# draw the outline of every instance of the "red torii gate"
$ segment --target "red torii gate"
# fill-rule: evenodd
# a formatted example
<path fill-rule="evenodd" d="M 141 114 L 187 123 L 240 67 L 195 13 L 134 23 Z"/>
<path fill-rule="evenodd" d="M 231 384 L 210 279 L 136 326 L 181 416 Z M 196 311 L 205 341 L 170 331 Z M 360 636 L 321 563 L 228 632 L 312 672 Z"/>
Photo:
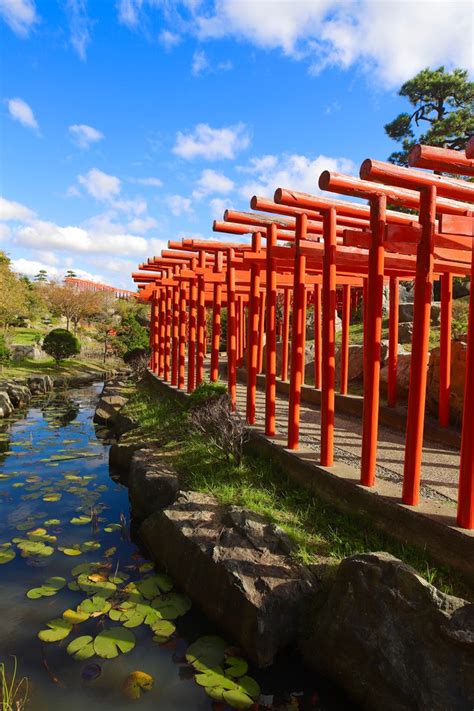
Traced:
<path fill-rule="evenodd" d="M 323 172 L 318 183 L 321 189 L 369 200 L 369 206 L 278 189 L 273 201 L 252 197 L 251 207 L 273 215 L 226 211 L 224 221 L 213 223 L 216 231 L 239 235 L 252 234 L 251 244 L 190 240 L 177 241 L 133 275 L 144 297 L 152 300 L 151 369 L 174 384 L 183 388 L 187 328 L 189 392 L 203 380 L 206 308 L 212 308 L 211 380 L 217 380 L 221 307 L 228 308 L 227 368 L 230 397 L 235 404 L 237 364 L 241 363 L 247 339 L 247 420 L 255 422 L 256 375 L 261 369 L 264 327 L 266 332 L 266 383 L 265 432 L 275 435 L 276 361 L 276 308 L 278 292 L 284 296 L 282 378 L 287 378 L 290 299 L 293 290 L 290 395 L 288 423 L 288 447 L 298 447 L 299 408 L 304 371 L 306 307 L 309 292 L 315 307 L 315 387 L 321 387 L 321 464 L 329 466 L 333 463 L 336 285 L 342 285 L 344 296 L 341 377 L 341 392 L 347 392 L 348 338 L 348 307 L 351 286 L 364 284 L 364 404 L 361 472 L 361 484 L 374 485 L 377 445 L 383 280 L 390 282 L 389 376 L 388 399 L 392 406 L 396 399 L 396 358 L 398 335 L 398 279 L 415 279 L 414 327 L 402 501 L 412 506 L 418 503 L 421 465 L 432 279 L 442 278 L 440 424 L 447 425 L 449 417 L 450 328 L 452 275 L 473 275 L 473 183 L 368 160 L 362 164 L 360 178 Z M 471 292 L 458 511 L 458 525 L 474 528 L 474 389 L 473 296 Z M 422 163 L 423 167 L 474 175 L 474 160 L 458 152 L 417 146 L 409 161 Z M 387 208 L 387 203 L 418 210 L 418 214 L 401 213 Z M 320 316 L 322 320 L 322 338 L 319 334 Z"/>

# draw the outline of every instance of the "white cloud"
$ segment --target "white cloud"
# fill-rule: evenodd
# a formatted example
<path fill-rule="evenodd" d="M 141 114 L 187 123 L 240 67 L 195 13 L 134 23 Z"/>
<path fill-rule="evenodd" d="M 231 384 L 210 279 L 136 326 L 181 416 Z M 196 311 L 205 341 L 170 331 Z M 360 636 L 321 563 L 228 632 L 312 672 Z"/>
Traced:
<path fill-rule="evenodd" d="M 8 240 L 10 238 L 12 231 L 9 225 L 8 225 L 4 223 L 0 223 L 0 242 Z"/>
<path fill-rule="evenodd" d="M 118 5 L 118 16 L 119 22 L 126 25 L 131 28 L 136 27 L 138 23 L 139 9 L 140 1 L 136 2 L 136 0 L 119 0 Z"/>
<path fill-rule="evenodd" d="M 159 178 L 155 177 L 150 177 L 146 178 L 134 178 L 131 182 L 142 185 L 152 187 L 161 187 L 163 184 L 161 180 Z"/>
<path fill-rule="evenodd" d="M 192 213 L 191 199 L 184 197 L 180 195 L 173 195 L 168 197 L 166 201 L 173 215 L 180 216 L 185 213 L 189 214 Z"/>
<path fill-rule="evenodd" d="M 32 210 L 18 202 L 8 200 L 0 196 L 0 220 L 7 221 L 25 221 L 34 218 L 35 214 Z"/>
<path fill-rule="evenodd" d="M 168 50 L 172 49 L 175 46 L 181 42 L 181 36 L 168 30 L 162 30 L 159 36 L 159 40 L 164 46 Z"/>
<path fill-rule="evenodd" d="M 195 199 L 200 199 L 207 195 L 215 193 L 228 194 L 234 187 L 234 182 L 223 174 L 211 169 L 203 170 L 200 178 L 197 183 L 197 188 L 193 191 L 192 196 Z"/>
<path fill-rule="evenodd" d="M 98 169 L 93 168 L 85 175 L 78 175 L 78 181 L 86 190 L 94 198 L 101 201 L 106 201 L 111 199 L 120 193 L 121 189 L 121 182 L 118 177 L 104 173 Z"/>
<path fill-rule="evenodd" d="M 209 62 L 206 53 L 202 50 L 196 50 L 193 55 L 191 70 L 193 76 L 200 76 L 209 66 Z"/>
<path fill-rule="evenodd" d="M 325 170 L 347 173 L 355 173 L 356 167 L 351 160 L 344 158 L 333 158 L 321 155 L 315 158 L 310 158 L 304 155 L 292 154 L 284 154 L 280 156 L 267 156 L 251 159 L 249 166 L 240 167 L 241 172 L 253 173 L 254 177 L 239 188 L 239 192 L 243 198 L 248 199 L 255 194 L 272 198 L 276 187 L 285 187 L 304 192 L 315 194 L 319 194 L 318 181 L 320 173 Z"/>
<path fill-rule="evenodd" d="M 209 201 L 209 205 L 211 209 L 211 218 L 216 219 L 222 220 L 224 211 L 227 209 L 233 209 L 231 205 L 228 200 L 221 198 L 215 198 Z"/>
<path fill-rule="evenodd" d="M 474 15 L 471 2 L 462 0 L 361 0 L 354 2 L 335 0 L 313 0 L 309 2 L 297 2 L 290 0 L 215 0 L 213 12 L 197 14 L 194 23 L 194 31 L 201 40 L 229 36 L 244 40 L 264 49 L 279 49 L 294 59 L 307 61 L 314 74 L 331 65 L 346 69 L 356 64 L 389 86 L 395 86 L 408 79 L 424 67 L 444 65 L 450 68 L 457 66 L 473 68 L 472 40 L 474 28 Z"/>
<path fill-rule="evenodd" d="M 45 255 L 40 255 L 38 260 L 32 260 L 24 258 L 12 259 L 12 269 L 19 274 L 32 278 L 37 275 L 39 271 L 43 269 L 47 272 L 48 278 L 55 280 L 63 280 L 68 267 L 66 264 L 61 267 L 53 266 L 46 260 L 42 259 Z M 79 278 L 85 279 L 99 283 L 103 283 L 106 281 L 101 274 L 95 274 L 76 267 L 75 266 L 74 271 Z"/>
<path fill-rule="evenodd" d="M 90 35 L 90 27 L 91 23 L 87 13 L 87 0 L 67 0 L 65 6 L 69 21 L 71 36 L 71 45 L 83 62 L 86 58 L 86 50 L 91 38 Z"/>
<path fill-rule="evenodd" d="M 23 125 L 38 131 L 39 127 L 31 107 L 21 98 L 14 98 L 7 101 L 8 108 L 11 118 L 19 122 Z"/>
<path fill-rule="evenodd" d="M 144 233 L 157 226 L 158 224 L 154 218 L 150 217 L 145 217 L 141 218 L 137 217 L 127 223 L 127 228 L 133 232 Z"/>
<path fill-rule="evenodd" d="M 0 17 L 7 23 L 14 33 L 21 36 L 27 36 L 32 28 L 38 21 L 38 17 L 36 13 L 36 8 L 34 0 L 0 0 Z"/>
<path fill-rule="evenodd" d="M 140 198 L 132 200 L 115 200 L 111 202 L 111 205 L 114 209 L 122 211 L 130 215 L 143 215 L 147 209 L 147 205 L 146 201 Z"/>
<path fill-rule="evenodd" d="M 95 128 L 85 124 L 76 124 L 69 126 L 69 131 L 72 141 L 82 149 L 88 149 L 90 145 L 103 139 L 104 135 L 102 132 Z"/>
<path fill-rule="evenodd" d="M 201 157 L 208 160 L 223 159 L 233 159 L 238 152 L 248 147 L 250 140 L 249 136 L 243 123 L 219 129 L 213 128 L 207 124 L 203 123 L 197 125 L 193 131 L 189 133 L 178 132 L 176 142 L 172 152 L 188 161 L 197 157 Z"/>

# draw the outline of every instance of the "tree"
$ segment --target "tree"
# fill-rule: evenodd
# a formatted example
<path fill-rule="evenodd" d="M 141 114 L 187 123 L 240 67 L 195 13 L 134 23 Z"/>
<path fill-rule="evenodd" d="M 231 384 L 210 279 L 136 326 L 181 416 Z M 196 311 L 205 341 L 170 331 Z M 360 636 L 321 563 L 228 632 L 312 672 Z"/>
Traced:
<path fill-rule="evenodd" d="M 45 269 L 41 269 L 34 278 L 34 281 L 39 282 L 43 282 L 43 283 L 48 281 L 47 272 Z"/>
<path fill-rule="evenodd" d="M 77 278 L 77 277 L 76 273 L 72 270 L 68 270 L 66 273 L 66 278 Z"/>
<path fill-rule="evenodd" d="M 90 317 L 100 312 L 102 307 L 102 297 L 100 292 L 91 292 L 81 291 L 68 285 L 64 285 L 57 283 L 51 283 L 45 290 L 45 295 L 52 312 L 57 315 L 66 317 L 67 330 L 69 330 L 71 321 L 75 325 L 75 332 L 80 319 Z"/>
<path fill-rule="evenodd" d="M 49 355 L 53 357 L 57 364 L 62 360 L 79 354 L 80 350 L 80 341 L 71 333 L 65 329 L 57 328 L 59 329 L 54 329 L 48 333 L 43 342 L 43 350 Z"/>
<path fill-rule="evenodd" d="M 389 157 L 390 162 L 401 165 L 408 165 L 408 152 L 417 143 L 454 149 L 462 149 L 470 136 L 474 134 L 474 83 L 468 80 L 467 70 L 458 69 L 448 72 L 442 66 L 435 70 L 427 68 L 421 71 L 412 79 L 403 84 L 399 92 L 399 96 L 406 97 L 414 109 L 411 113 L 405 112 L 399 114 L 392 122 L 385 125 L 385 132 L 391 138 L 401 144 L 402 150 L 393 152 Z"/>
<path fill-rule="evenodd" d="M 139 323 L 136 317 L 137 314 L 131 313 L 123 319 L 120 327 L 117 333 L 116 341 L 119 350 L 122 356 L 128 352 L 138 348 L 139 349 L 149 349 L 149 335 L 148 330 Z"/>
<path fill-rule="evenodd" d="M 0 325 L 5 331 L 16 318 L 23 316 L 25 318 L 28 314 L 26 294 L 26 289 L 25 285 L 16 274 L 12 271 L 9 258 L 2 252 L 0 252 Z"/>
<path fill-rule="evenodd" d="M 11 357 L 11 353 L 6 342 L 5 336 L 0 334 L 0 372 L 3 372 L 3 366 L 9 362 Z"/>

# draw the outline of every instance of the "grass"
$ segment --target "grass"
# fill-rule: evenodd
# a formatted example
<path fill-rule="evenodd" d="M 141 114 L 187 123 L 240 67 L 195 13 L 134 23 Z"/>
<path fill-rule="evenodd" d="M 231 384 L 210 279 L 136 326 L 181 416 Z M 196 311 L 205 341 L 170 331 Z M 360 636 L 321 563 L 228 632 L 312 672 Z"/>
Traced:
<path fill-rule="evenodd" d="M 362 515 L 349 515 L 326 503 L 308 490 L 297 487 L 285 472 L 274 464 L 264 459 L 245 455 L 240 466 L 220 456 L 203 437 L 194 435 L 188 429 L 184 405 L 176 400 L 158 396 L 143 385 L 138 387 L 124 409 L 125 413 L 140 423 L 139 428 L 133 431 L 133 438 L 145 441 L 158 441 L 168 453 L 184 487 L 213 495 L 223 505 L 239 505 L 265 516 L 269 521 L 277 524 L 287 533 L 294 546 L 293 557 L 304 564 L 316 563 L 323 557 L 328 558 L 336 564 L 346 556 L 369 551 L 387 551 L 410 565 L 422 576 L 444 592 L 469 598 L 473 593 L 457 573 L 447 567 L 436 565 L 423 550 L 397 542 L 376 529 L 368 518 Z"/>
<path fill-rule="evenodd" d="M 32 328 L 11 328 L 8 333 L 8 339 L 12 344 L 17 345 L 34 345 L 44 334 L 44 332 L 40 330 Z"/>
<path fill-rule="evenodd" d="M 0 375 L 3 378 L 25 378 L 32 375 L 44 375 L 59 376 L 66 375 L 71 377 L 82 374 L 92 372 L 102 373 L 106 370 L 110 370 L 116 366 L 115 361 L 108 360 L 105 364 L 103 362 L 90 360 L 68 359 L 63 361 L 58 367 L 52 359 L 39 360 L 25 359 L 26 360 L 11 363 L 4 367 Z"/>
<path fill-rule="evenodd" d="M 26 706 L 28 698 L 28 680 L 26 676 L 17 681 L 17 660 L 14 656 L 13 670 L 10 679 L 7 678 L 7 674 L 4 662 L 0 662 L 0 701 L 2 704 L 1 711 L 22 711 Z"/>

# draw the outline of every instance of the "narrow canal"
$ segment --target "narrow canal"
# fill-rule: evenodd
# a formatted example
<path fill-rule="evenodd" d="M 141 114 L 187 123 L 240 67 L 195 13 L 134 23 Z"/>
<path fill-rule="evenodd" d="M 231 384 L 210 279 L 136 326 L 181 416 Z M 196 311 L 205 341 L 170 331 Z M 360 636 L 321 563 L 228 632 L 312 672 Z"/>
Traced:
<path fill-rule="evenodd" d="M 339 693 L 303 668 L 294 654 L 281 658 L 274 667 L 262 673 L 248 667 L 237 651 L 218 638 L 214 627 L 192 608 L 190 601 L 173 588 L 172 580 L 155 569 L 130 539 L 127 490 L 109 477 L 108 445 L 97 438 L 92 419 L 99 385 L 42 400 L 0 424 L 0 662 L 5 664 L 7 682 L 17 659 L 16 684 L 25 676 L 28 681 L 28 701 L 24 708 L 34 711 L 99 711 L 130 708 L 134 695 L 141 695 L 136 707 L 165 711 L 224 710 L 234 708 L 275 709 L 346 709 L 351 707 Z M 17 701 L 25 697 L 26 683 L 19 688 Z M 220 670 L 214 676 L 206 667 Z M 10 710 L 3 699 L 3 709 Z"/>

